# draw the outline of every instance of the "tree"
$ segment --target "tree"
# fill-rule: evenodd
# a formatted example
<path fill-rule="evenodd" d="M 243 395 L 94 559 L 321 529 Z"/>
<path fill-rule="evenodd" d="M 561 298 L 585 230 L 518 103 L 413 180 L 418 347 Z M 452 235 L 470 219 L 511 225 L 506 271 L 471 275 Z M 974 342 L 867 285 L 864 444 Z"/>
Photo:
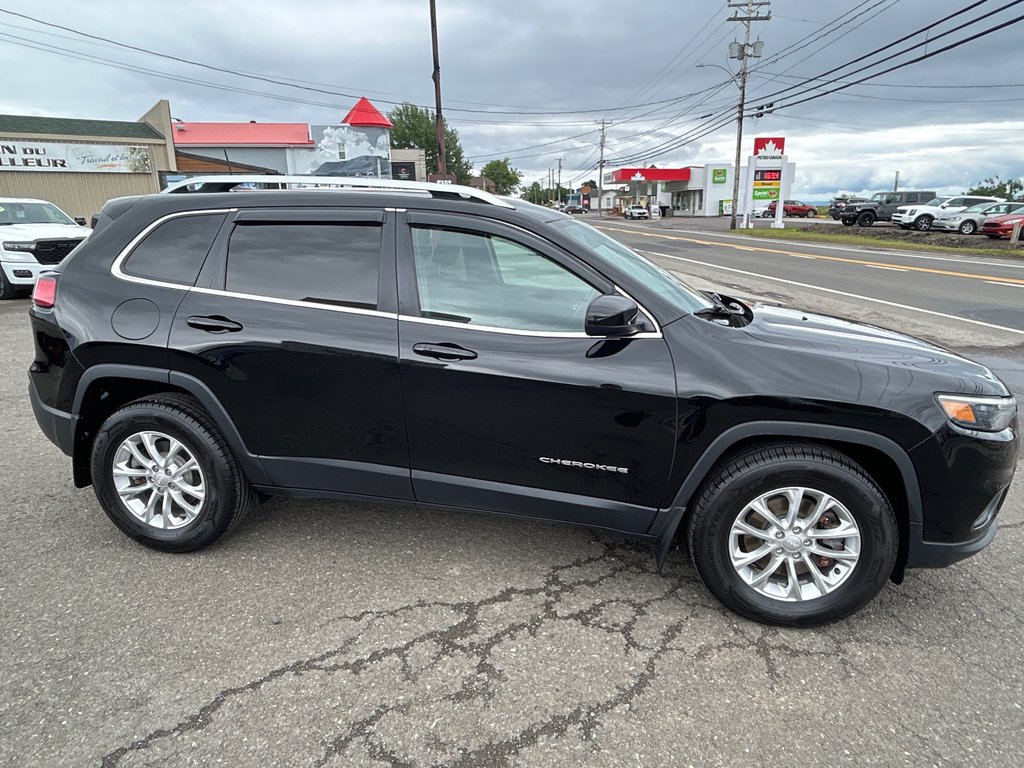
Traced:
<path fill-rule="evenodd" d="M 582 186 L 589 186 L 592 190 L 596 190 L 600 187 L 597 181 L 592 179 L 585 182 Z"/>
<path fill-rule="evenodd" d="M 512 167 L 508 158 L 500 160 L 493 160 L 484 165 L 479 174 L 495 183 L 495 192 L 500 195 L 511 195 L 519 185 L 523 175 Z"/>
<path fill-rule="evenodd" d="M 391 133 L 391 145 L 396 148 L 417 148 L 425 151 L 428 174 L 438 173 L 436 115 L 432 111 L 407 102 L 397 106 L 387 114 L 393 125 Z M 447 172 L 456 176 L 458 183 L 467 184 L 472 174 L 472 164 L 466 161 L 457 130 L 445 124 L 445 148 Z"/>
<path fill-rule="evenodd" d="M 541 186 L 539 182 L 535 181 L 523 189 L 520 196 L 527 201 L 538 204 L 543 204 L 547 198 L 546 192 Z"/>
<path fill-rule="evenodd" d="M 1010 200 L 1024 190 L 1024 185 L 1017 179 L 1000 180 L 998 176 L 990 177 L 968 189 L 966 194 L 971 195 L 980 195 L 994 197 L 998 197 Z"/>

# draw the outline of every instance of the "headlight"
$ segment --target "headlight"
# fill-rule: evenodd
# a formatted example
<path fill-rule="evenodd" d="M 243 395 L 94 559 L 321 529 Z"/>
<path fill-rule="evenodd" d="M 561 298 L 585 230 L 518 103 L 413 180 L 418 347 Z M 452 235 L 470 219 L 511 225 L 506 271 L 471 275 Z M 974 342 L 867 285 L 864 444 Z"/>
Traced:
<path fill-rule="evenodd" d="M 908 215 L 912 216 L 916 214 L 916 209 L 909 209 L 911 210 L 907 211 L 907 215 Z"/>
<path fill-rule="evenodd" d="M 7 241 L 2 243 L 2 246 L 4 250 L 15 252 L 16 251 L 32 251 L 35 247 L 35 242 L 13 242 Z"/>
<path fill-rule="evenodd" d="M 936 398 L 949 420 L 956 425 L 967 429 L 996 432 L 1006 429 L 1012 423 L 1017 411 L 1017 403 L 1014 397 L 982 397 L 948 394 L 939 394 Z"/>
<path fill-rule="evenodd" d="M 3 242 L 2 247 L 5 252 L 4 256 L 5 260 L 12 262 L 33 262 L 35 259 L 33 251 L 35 243 L 31 242 Z"/>

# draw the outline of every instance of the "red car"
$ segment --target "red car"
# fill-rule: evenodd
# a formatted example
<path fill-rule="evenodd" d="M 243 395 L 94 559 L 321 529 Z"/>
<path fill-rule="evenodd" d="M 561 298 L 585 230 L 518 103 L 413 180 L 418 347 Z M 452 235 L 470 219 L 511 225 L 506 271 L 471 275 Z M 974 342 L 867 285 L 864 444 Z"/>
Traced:
<path fill-rule="evenodd" d="M 1009 238 L 1012 234 L 1013 227 L 1016 222 L 1024 220 L 1024 213 L 1016 213 L 1012 214 L 1007 214 L 987 219 L 982 224 L 980 232 L 991 238 L 995 239 L 1004 237 Z M 1024 224 L 1021 229 L 1024 230 Z"/>
<path fill-rule="evenodd" d="M 812 205 L 807 205 L 795 200 L 785 200 L 783 203 L 783 216 L 814 217 L 817 213 L 817 207 Z M 768 204 L 768 214 L 771 218 L 775 215 L 777 208 L 777 202 L 773 201 Z"/>

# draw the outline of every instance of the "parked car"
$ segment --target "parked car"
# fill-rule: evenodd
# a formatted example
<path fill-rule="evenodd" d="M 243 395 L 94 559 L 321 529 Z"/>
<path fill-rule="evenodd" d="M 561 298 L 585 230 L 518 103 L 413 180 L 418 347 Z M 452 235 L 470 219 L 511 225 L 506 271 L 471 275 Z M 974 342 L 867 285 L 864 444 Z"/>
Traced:
<path fill-rule="evenodd" d="M 914 228 L 919 231 L 926 231 L 930 229 L 934 219 L 945 213 L 956 213 L 976 204 L 1004 202 L 1001 198 L 974 196 L 953 196 L 951 197 L 937 197 L 921 205 L 909 206 L 900 206 L 892 216 L 891 221 L 904 229 Z"/>
<path fill-rule="evenodd" d="M 844 209 L 850 204 L 868 202 L 868 198 L 851 197 L 853 198 L 833 198 L 828 210 L 828 214 L 835 220 L 839 220 Z"/>
<path fill-rule="evenodd" d="M 864 227 L 870 226 L 877 221 L 889 221 L 900 205 L 924 203 L 937 197 L 934 191 L 898 191 L 876 193 L 865 203 L 848 203 L 841 214 L 840 221 L 847 226 L 858 225 Z"/>
<path fill-rule="evenodd" d="M 1006 237 L 1007 238 L 1011 237 L 1014 225 L 1019 221 L 1024 220 L 1024 212 L 1019 212 L 994 217 L 987 219 L 983 222 L 980 230 L 982 234 L 994 239 Z"/>
<path fill-rule="evenodd" d="M 806 217 L 814 217 L 817 212 L 817 207 L 812 205 L 808 205 L 796 200 L 783 200 L 783 216 Z M 777 201 L 771 201 L 767 208 L 769 217 L 775 217 L 777 209 Z"/>
<path fill-rule="evenodd" d="M 23 198 L 0 198 L 0 300 L 15 298 L 18 294 L 30 291 L 40 273 L 57 264 L 88 236 L 91 230 L 81 225 L 53 204 L 43 200 Z"/>
<path fill-rule="evenodd" d="M 586 214 L 588 211 L 588 209 L 582 206 L 578 205 L 567 205 L 561 211 L 567 214 Z"/>
<path fill-rule="evenodd" d="M 31 404 L 41 430 L 70 457 L 75 485 L 93 487 L 100 505 L 118 528 L 147 547 L 180 552 L 201 549 L 237 526 L 259 495 L 383 500 L 498 512 L 615 530 L 654 544 L 659 569 L 680 525 L 699 575 L 723 604 L 752 619 L 788 625 L 814 625 L 849 616 L 909 567 L 942 567 L 982 550 L 992 539 L 1020 451 L 1015 398 L 989 369 L 932 344 L 879 327 L 697 291 L 583 220 L 467 187 L 361 178 L 323 177 L 324 188 L 230 192 L 241 181 L 264 185 L 268 177 L 192 177 L 158 195 L 110 200 L 101 212 L 94 235 L 36 285 L 30 317 L 35 358 L 29 370 Z M 309 176 L 274 176 L 272 185 L 309 184 Z M 381 512 L 379 533 L 387 547 L 387 513 Z"/>
<path fill-rule="evenodd" d="M 979 231 L 982 224 L 986 219 L 1024 209 L 1024 202 L 1002 202 L 998 203 L 981 203 L 955 213 L 945 213 L 935 219 L 931 224 L 931 229 L 937 231 L 956 231 L 962 234 L 973 234 Z"/>
<path fill-rule="evenodd" d="M 645 205 L 628 205 L 623 210 L 623 216 L 627 219 L 645 219 L 649 218 L 649 212 Z"/>

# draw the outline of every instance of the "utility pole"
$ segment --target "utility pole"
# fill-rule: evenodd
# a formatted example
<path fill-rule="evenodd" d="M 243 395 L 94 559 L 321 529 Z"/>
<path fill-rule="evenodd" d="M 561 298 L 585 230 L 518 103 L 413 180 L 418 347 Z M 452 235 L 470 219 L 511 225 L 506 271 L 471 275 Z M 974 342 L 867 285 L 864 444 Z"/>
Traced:
<path fill-rule="evenodd" d="M 436 116 L 436 128 L 438 149 L 437 154 L 437 173 L 442 176 L 446 175 L 445 134 L 442 112 L 441 85 L 436 16 L 436 5 L 435 0 L 430 0 L 429 4 L 433 55 L 433 71 L 432 78 L 435 90 Z"/>
<path fill-rule="evenodd" d="M 598 211 L 599 217 L 603 217 L 603 186 L 604 164 L 605 132 L 607 121 L 603 119 L 599 121 L 600 127 L 600 149 L 599 164 L 598 187 L 599 198 L 598 203 Z"/>
<path fill-rule="evenodd" d="M 898 191 L 899 178 L 900 174 L 898 170 L 895 175 L 894 186 L 893 191 L 896 192 Z"/>
<path fill-rule="evenodd" d="M 763 44 L 760 40 L 750 45 L 751 23 L 755 21 L 768 21 L 771 17 L 770 11 L 765 15 L 760 15 L 756 9 L 770 5 L 770 0 L 736 0 L 727 3 L 728 7 L 737 10 L 727 21 L 744 23 L 745 30 L 743 43 L 734 42 L 730 44 L 730 58 L 738 59 L 740 63 L 740 71 L 738 75 L 740 93 L 737 109 L 737 132 L 734 171 L 733 199 L 730 229 L 734 231 L 737 227 L 737 210 L 739 206 L 741 149 L 742 145 L 742 134 L 745 106 L 745 96 L 747 76 L 747 61 L 749 57 L 760 58 Z"/>
<path fill-rule="evenodd" d="M 557 195 L 558 207 L 561 208 L 562 199 L 561 198 L 561 180 L 562 162 L 562 158 L 558 158 Z"/>

